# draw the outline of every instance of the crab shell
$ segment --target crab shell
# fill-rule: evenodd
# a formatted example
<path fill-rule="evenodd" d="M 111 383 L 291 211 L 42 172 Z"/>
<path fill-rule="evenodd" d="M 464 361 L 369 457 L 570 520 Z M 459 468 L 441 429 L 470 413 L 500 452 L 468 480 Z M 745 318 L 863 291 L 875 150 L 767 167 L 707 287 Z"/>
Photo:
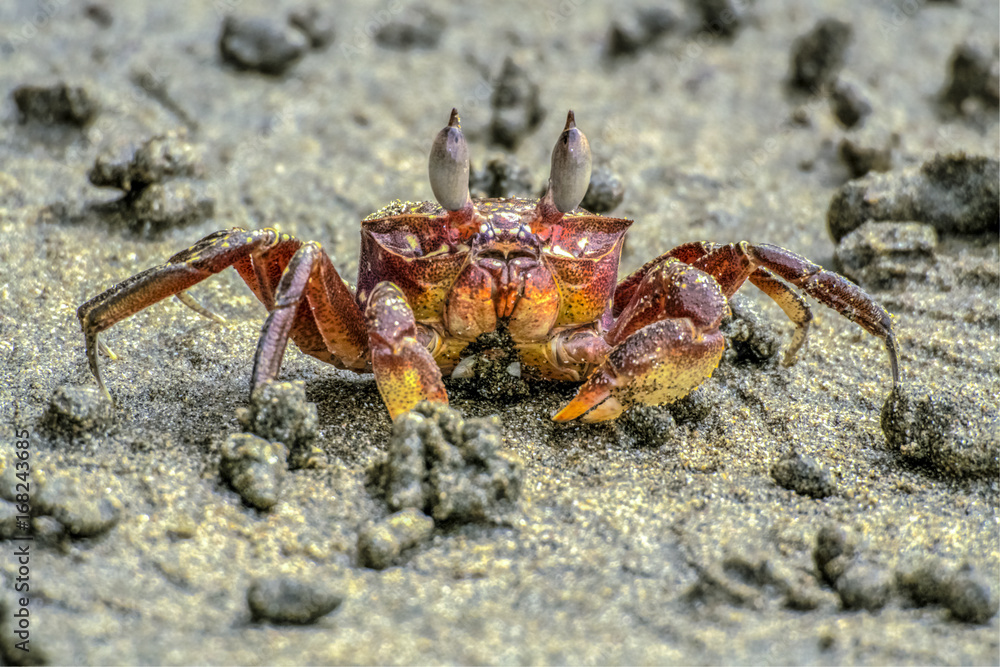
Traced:
<path fill-rule="evenodd" d="M 539 199 L 476 199 L 456 213 L 435 204 L 395 202 L 363 221 L 357 297 L 362 304 L 378 283 L 389 280 L 401 289 L 417 320 L 431 337 L 432 354 L 443 372 L 450 372 L 457 363 L 460 350 L 483 334 L 505 326 L 525 361 L 548 379 L 578 380 L 584 368 L 561 368 L 539 360 L 549 356 L 544 349 L 558 332 L 598 322 L 609 329 L 622 243 L 631 220 L 598 216 L 579 209 L 566 214 L 557 213 L 547 198 Z"/>

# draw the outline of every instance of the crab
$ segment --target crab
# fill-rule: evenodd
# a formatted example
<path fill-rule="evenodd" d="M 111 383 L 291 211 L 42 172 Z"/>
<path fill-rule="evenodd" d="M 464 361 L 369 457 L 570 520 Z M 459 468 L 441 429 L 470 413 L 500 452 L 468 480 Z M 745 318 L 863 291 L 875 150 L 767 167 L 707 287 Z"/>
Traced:
<path fill-rule="evenodd" d="M 433 143 L 428 164 L 435 202 L 394 202 L 361 221 L 361 251 L 356 289 L 343 281 L 319 243 L 302 241 L 270 228 L 252 232 L 238 227 L 213 233 L 156 267 L 143 271 L 84 303 L 78 310 L 89 364 L 103 394 L 111 399 L 100 372 L 98 350 L 114 358 L 98 335 L 121 320 L 171 295 L 207 317 L 218 318 L 187 294 L 188 288 L 232 265 L 269 312 L 257 344 L 250 391 L 276 378 L 289 339 L 304 353 L 343 369 L 373 375 L 391 418 L 425 401 L 448 403 L 443 377 L 468 374 L 470 345 L 501 332 L 529 377 L 583 383 L 571 400 L 551 417 L 557 421 L 597 422 L 614 419 L 634 404 L 658 405 L 682 398 L 712 375 L 726 346 L 719 325 L 729 313 L 728 300 L 747 280 L 773 299 L 796 325 L 784 362 L 790 365 L 805 342 L 812 314 L 800 290 L 882 339 L 889 355 L 894 386 L 900 381 L 891 315 L 853 282 L 785 249 L 765 243 L 687 242 L 651 260 L 619 283 L 617 279 L 623 241 L 632 220 L 591 214 L 579 207 L 589 184 L 592 160 L 587 138 L 576 126 L 572 110 L 553 151 L 547 192 L 539 199 L 471 199 L 469 188 L 469 150 L 455 109 Z"/>

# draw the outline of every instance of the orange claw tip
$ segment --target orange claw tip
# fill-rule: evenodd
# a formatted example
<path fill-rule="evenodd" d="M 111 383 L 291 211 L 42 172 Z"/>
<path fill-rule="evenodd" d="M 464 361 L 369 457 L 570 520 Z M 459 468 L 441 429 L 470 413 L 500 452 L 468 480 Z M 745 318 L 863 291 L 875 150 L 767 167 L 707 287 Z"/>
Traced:
<path fill-rule="evenodd" d="M 585 423 L 594 423 L 614 419 L 621 415 L 625 408 L 613 395 L 601 403 L 582 417 L 581 421 Z"/>
<path fill-rule="evenodd" d="M 582 421 L 589 422 L 612 418 L 622 411 L 622 405 L 611 396 L 612 384 L 605 378 L 595 373 L 579 390 L 577 394 L 571 401 L 552 417 L 553 421 L 561 422 L 573 420 L 586 414 Z M 599 411 L 603 414 L 602 406 L 612 401 L 618 408 L 617 412 L 610 416 L 591 418 L 592 413 L 588 413 L 593 407 L 595 412 Z"/>
<path fill-rule="evenodd" d="M 576 398 L 551 418 L 555 421 L 560 422 L 570 421 L 577 418 L 584 423 L 592 423 L 616 419 L 624 410 L 624 406 L 614 397 L 610 395 L 594 407 L 588 400 L 580 400 Z"/>
<path fill-rule="evenodd" d="M 587 406 L 577 404 L 573 401 L 565 406 L 550 418 L 557 422 L 565 422 L 575 419 L 584 413 L 588 409 Z"/>
<path fill-rule="evenodd" d="M 448 126 L 449 127 L 454 127 L 460 129 L 460 118 L 458 113 L 457 108 L 452 108 Z"/>

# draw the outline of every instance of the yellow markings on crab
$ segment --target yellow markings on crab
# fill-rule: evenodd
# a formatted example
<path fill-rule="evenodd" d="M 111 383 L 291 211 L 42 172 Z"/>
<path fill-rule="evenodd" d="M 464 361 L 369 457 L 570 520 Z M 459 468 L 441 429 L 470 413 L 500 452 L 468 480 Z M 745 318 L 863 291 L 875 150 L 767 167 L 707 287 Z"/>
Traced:
<path fill-rule="evenodd" d="M 589 244 L 589 238 L 585 236 L 581 237 L 577 244 L 581 251 Z"/>
<path fill-rule="evenodd" d="M 431 252 L 422 255 L 421 259 L 424 259 L 450 253 L 450 249 L 446 244 L 442 244 L 439 248 Z M 468 250 L 468 246 L 457 246 L 456 251 L 460 252 Z"/>
<path fill-rule="evenodd" d="M 554 245 L 549 249 L 549 253 L 553 255 L 570 258 L 575 258 L 573 254 L 558 245 Z"/>

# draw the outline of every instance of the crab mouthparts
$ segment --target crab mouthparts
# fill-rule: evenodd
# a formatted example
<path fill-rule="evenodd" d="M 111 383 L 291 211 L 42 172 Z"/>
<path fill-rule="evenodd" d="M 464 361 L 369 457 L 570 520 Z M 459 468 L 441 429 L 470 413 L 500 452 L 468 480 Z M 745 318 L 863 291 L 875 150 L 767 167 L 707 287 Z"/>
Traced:
<path fill-rule="evenodd" d="M 515 229 L 497 229 L 485 222 L 472 242 L 472 254 L 475 259 L 484 258 L 501 260 L 505 261 L 514 258 L 524 258 L 539 259 L 541 252 L 541 241 L 538 236 L 522 225 Z"/>

